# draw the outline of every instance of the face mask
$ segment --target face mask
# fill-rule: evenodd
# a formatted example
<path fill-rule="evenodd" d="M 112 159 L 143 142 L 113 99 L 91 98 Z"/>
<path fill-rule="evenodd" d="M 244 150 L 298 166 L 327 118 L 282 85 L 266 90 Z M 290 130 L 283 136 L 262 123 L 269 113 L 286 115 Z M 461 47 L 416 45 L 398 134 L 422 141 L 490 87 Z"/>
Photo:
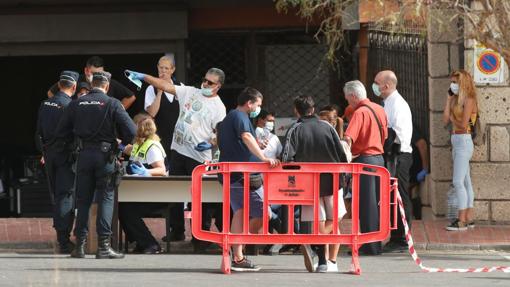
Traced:
<path fill-rule="evenodd" d="M 137 86 L 137 90 L 140 91 L 142 86 L 142 84 L 141 80 L 134 78 L 134 74 L 130 73 L 126 71 L 125 70 L 125 75 L 131 82 Z"/>
<path fill-rule="evenodd" d="M 209 97 L 213 95 L 213 89 L 211 88 L 204 88 L 202 83 L 201 88 L 201 92 L 203 96 Z"/>
<path fill-rule="evenodd" d="M 91 75 L 90 75 L 86 77 L 88 82 L 91 83 L 92 83 L 93 77 L 92 73 Z"/>
<path fill-rule="evenodd" d="M 267 123 L 266 121 L 265 128 L 266 129 L 271 132 L 272 130 L 273 132 L 274 126 L 274 122 L 268 121 Z"/>
<path fill-rule="evenodd" d="M 450 90 L 451 90 L 453 94 L 458 95 L 459 91 L 459 85 L 456 83 L 451 83 L 450 86 Z"/>
<path fill-rule="evenodd" d="M 374 93 L 377 97 L 380 97 L 381 96 L 381 92 L 378 85 L 375 83 L 372 84 L 372 89 Z"/>
<path fill-rule="evenodd" d="M 255 111 L 251 111 L 249 115 L 250 118 L 256 118 L 260 112 L 261 111 L 261 107 L 259 107 L 261 106 L 257 107 Z"/>

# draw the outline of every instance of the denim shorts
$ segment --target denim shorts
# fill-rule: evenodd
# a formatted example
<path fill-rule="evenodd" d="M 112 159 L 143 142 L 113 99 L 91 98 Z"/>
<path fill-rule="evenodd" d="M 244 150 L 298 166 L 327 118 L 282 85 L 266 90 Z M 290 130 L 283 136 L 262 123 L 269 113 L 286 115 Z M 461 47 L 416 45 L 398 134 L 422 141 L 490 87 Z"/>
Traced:
<path fill-rule="evenodd" d="M 249 193 L 250 199 L 249 208 L 249 212 L 250 218 L 259 218 L 263 217 L 263 196 L 264 192 L 263 189 L 263 185 L 261 187 L 255 190 L 251 190 Z M 244 207 L 244 190 L 242 180 L 239 182 L 231 183 L 230 188 L 230 205 L 234 213 L 235 212 Z"/>

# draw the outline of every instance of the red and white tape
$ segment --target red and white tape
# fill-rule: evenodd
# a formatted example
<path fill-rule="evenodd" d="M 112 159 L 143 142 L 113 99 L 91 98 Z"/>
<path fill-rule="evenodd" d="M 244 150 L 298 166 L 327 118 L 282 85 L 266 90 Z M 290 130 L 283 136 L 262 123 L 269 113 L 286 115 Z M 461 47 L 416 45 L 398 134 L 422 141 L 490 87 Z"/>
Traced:
<path fill-rule="evenodd" d="M 416 251 L 414 247 L 414 243 L 408 225 L 407 221 L 405 217 L 405 213 L 403 205 L 402 200 L 398 192 L 397 193 L 397 200 L 399 207 L 402 220 L 404 227 L 410 255 L 411 255 L 415 263 L 420 267 L 422 271 L 432 273 L 475 273 L 490 272 L 501 271 L 506 273 L 510 273 L 510 266 L 495 266 L 491 267 L 469 268 L 464 268 L 466 269 L 458 268 L 439 268 L 427 267 L 423 264 Z"/>

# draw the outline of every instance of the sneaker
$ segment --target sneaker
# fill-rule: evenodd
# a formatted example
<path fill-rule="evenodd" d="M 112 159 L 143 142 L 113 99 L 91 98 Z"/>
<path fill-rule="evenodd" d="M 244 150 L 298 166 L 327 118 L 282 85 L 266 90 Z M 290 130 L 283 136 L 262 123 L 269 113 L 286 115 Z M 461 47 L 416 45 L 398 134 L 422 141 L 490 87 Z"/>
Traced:
<path fill-rule="evenodd" d="M 261 268 L 259 266 L 255 265 L 249 260 L 245 257 L 240 261 L 237 261 L 233 260 L 231 264 L 231 269 L 232 271 L 243 272 L 252 272 L 259 271 Z"/>
<path fill-rule="evenodd" d="M 446 230 L 451 231 L 463 231 L 467 230 L 467 226 L 466 223 L 462 222 L 458 219 L 457 219 L 451 223 L 451 224 L 446 227 Z"/>
<path fill-rule="evenodd" d="M 301 250 L 304 257 L 304 262 L 305 266 L 309 273 L 310 272 L 314 272 L 314 260 L 316 256 L 315 252 L 312 249 L 310 245 L 301 245 Z"/>
<path fill-rule="evenodd" d="M 316 272 L 319 273 L 324 273 L 328 272 L 328 264 L 320 264 L 322 265 L 318 265 L 316 269 Z"/>
<path fill-rule="evenodd" d="M 408 250 L 408 245 L 404 243 L 389 241 L 388 243 L 384 245 L 383 250 L 382 248 L 383 253 L 402 253 Z"/>
<path fill-rule="evenodd" d="M 475 222 L 473 221 L 469 221 L 471 222 L 467 223 L 467 227 L 470 228 L 475 228 Z"/>
<path fill-rule="evenodd" d="M 335 263 L 331 262 L 333 261 L 327 260 L 327 270 L 328 274 L 330 272 L 338 272 L 338 266 L 336 262 Z"/>

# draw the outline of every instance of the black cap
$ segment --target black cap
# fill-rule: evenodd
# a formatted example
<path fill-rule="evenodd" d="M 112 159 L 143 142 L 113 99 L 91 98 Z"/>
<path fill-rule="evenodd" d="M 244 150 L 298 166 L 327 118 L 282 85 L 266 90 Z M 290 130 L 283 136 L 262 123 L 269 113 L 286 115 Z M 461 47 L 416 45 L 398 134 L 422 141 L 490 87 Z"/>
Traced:
<path fill-rule="evenodd" d="M 77 82 L 79 77 L 79 75 L 77 72 L 73 71 L 65 70 L 67 71 L 62 71 L 59 78 L 60 80 L 64 80 L 72 82 Z"/>
<path fill-rule="evenodd" d="M 100 71 L 98 72 L 94 72 L 93 75 L 93 81 L 110 82 L 111 76 L 112 75 L 108 72 L 104 71 Z"/>

